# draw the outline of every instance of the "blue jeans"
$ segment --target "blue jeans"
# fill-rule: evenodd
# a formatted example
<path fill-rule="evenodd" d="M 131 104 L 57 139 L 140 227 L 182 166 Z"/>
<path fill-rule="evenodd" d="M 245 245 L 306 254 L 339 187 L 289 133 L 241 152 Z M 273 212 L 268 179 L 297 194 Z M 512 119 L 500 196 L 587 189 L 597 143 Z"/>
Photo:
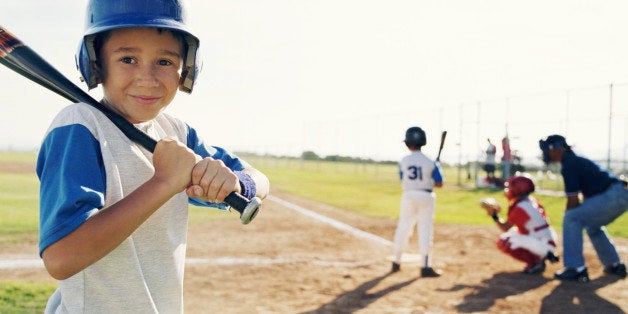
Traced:
<path fill-rule="evenodd" d="M 511 163 L 507 161 L 503 162 L 502 163 L 502 179 L 505 180 L 511 177 Z"/>
<path fill-rule="evenodd" d="M 605 266 L 620 262 L 620 258 L 615 247 L 611 241 L 606 230 L 605 225 L 607 225 L 623 214 L 628 208 L 628 191 L 621 182 L 612 185 L 604 192 L 587 199 L 578 206 L 566 211 L 563 220 L 563 262 L 565 267 L 570 268 L 585 266 L 585 262 L 583 254 L 583 237 L 582 230 L 586 230 L 592 244 L 602 264 Z"/>

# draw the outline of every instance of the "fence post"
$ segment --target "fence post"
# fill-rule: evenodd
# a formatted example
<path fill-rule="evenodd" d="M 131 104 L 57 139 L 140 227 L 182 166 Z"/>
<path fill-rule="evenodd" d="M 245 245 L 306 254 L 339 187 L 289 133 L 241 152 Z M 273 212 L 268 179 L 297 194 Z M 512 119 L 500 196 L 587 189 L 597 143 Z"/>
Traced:
<path fill-rule="evenodd" d="M 611 172 L 611 143 L 612 125 L 613 103 L 613 84 L 611 83 L 609 87 L 609 108 L 608 129 L 608 145 L 607 166 L 607 170 L 608 168 Z"/>

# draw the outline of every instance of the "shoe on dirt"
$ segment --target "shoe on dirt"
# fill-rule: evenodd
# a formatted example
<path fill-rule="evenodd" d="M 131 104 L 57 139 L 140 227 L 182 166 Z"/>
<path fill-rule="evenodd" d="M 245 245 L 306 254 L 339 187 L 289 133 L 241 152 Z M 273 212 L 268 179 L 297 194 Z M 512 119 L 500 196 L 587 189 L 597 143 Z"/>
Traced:
<path fill-rule="evenodd" d="M 626 265 L 623 263 L 618 263 L 610 265 L 604 267 L 604 273 L 618 276 L 621 278 L 626 278 L 627 274 Z"/>
<path fill-rule="evenodd" d="M 544 260 L 540 261 L 542 262 L 532 265 L 527 265 L 529 266 L 525 268 L 522 273 L 525 274 L 536 274 L 541 273 L 545 271 L 546 267 Z"/>
<path fill-rule="evenodd" d="M 552 264 L 558 262 L 560 260 L 558 256 L 554 255 L 554 253 L 550 252 L 548 252 L 545 258 L 545 259 L 549 260 Z"/>
<path fill-rule="evenodd" d="M 442 275 L 442 271 L 438 270 L 435 270 L 431 267 L 423 267 L 425 268 L 421 268 L 421 277 L 438 277 Z"/>
<path fill-rule="evenodd" d="M 556 273 L 555 272 L 554 278 L 563 281 L 575 281 L 582 282 L 584 283 L 589 281 L 589 279 L 588 272 L 586 268 L 579 272 L 578 272 L 576 268 L 566 268 Z"/>
<path fill-rule="evenodd" d="M 395 262 L 393 262 L 392 265 L 391 269 L 391 273 L 394 273 L 399 271 L 400 269 L 400 264 L 399 264 Z"/>

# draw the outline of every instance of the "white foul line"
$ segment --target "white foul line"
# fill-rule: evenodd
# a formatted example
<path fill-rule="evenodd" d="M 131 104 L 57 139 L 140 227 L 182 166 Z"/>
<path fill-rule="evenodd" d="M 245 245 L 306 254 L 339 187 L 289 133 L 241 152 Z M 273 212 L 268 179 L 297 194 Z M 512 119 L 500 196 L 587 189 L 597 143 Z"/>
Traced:
<path fill-rule="evenodd" d="M 9 269 L 32 268 L 44 268 L 43 260 L 39 259 L 27 259 L 22 258 L 18 259 L 5 259 L 7 260 L 0 259 L 0 270 L 5 269 Z"/>
<path fill-rule="evenodd" d="M 316 260 L 300 258 L 265 258 L 245 257 L 241 258 L 231 257 L 221 257 L 219 258 L 186 258 L 185 265 L 263 265 L 286 264 L 305 264 L 328 267 L 346 267 L 351 268 L 367 266 L 379 262 L 376 260 L 349 262 L 345 261 L 329 260 Z M 44 265 L 41 259 L 29 259 L 23 258 L 15 259 L 10 257 L 6 259 L 0 259 L 0 270 L 23 269 L 43 269 Z"/>
<path fill-rule="evenodd" d="M 314 212 L 297 205 L 276 197 L 269 195 L 267 198 L 277 203 L 294 210 L 304 215 L 308 216 L 324 223 L 326 223 L 340 230 L 348 232 L 358 237 L 364 238 L 387 246 L 393 246 L 393 243 L 390 241 L 373 234 L 360 230 L 349 225 L 320 214 Z"/>

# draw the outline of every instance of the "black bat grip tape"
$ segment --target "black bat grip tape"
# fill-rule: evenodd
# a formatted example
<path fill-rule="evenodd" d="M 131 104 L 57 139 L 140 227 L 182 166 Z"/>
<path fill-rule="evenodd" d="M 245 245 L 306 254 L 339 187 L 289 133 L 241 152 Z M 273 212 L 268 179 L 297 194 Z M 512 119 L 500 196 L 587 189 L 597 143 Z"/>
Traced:
<path fill-rule="evenodd" d="M 261 204 L 261 199 L 254 197 L 250 200 L 239 194 L 235 192 L 231 192 L 225 199 L 225 202 L 233 208 L 240 213 L 240 219 L 242 224 L 248 224 L 256 215 L 258 211 Z"/>
<path fill-rule="evenodd" d="M 240 213 L 242 213 L 245 209 L 249 202 L 249 200 L 243 196 L 240 195 L 235 192 L 232 192 L 225 198 L 225 202 L 228 204 Z"/>

